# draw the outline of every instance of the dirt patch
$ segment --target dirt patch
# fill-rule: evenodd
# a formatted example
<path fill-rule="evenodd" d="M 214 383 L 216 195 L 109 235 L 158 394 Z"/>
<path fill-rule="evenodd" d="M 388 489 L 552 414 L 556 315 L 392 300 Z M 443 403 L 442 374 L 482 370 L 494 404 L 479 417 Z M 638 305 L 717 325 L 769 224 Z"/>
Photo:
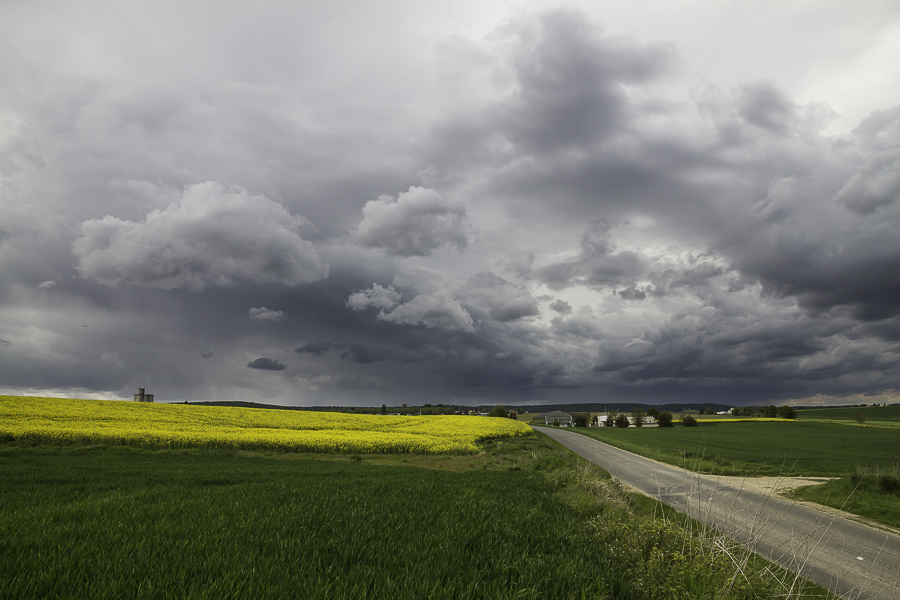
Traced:
<path fill-rule="evenodd" d="M 713 480 L 722 485 L 737 489 L 744 489 L 762 494 L 783 496 L 784 492 L 792 490 L 798 487 L 822 484 L 834 478 L 826 477 L 745 477 L 704 475 L 704 477 Z"/>

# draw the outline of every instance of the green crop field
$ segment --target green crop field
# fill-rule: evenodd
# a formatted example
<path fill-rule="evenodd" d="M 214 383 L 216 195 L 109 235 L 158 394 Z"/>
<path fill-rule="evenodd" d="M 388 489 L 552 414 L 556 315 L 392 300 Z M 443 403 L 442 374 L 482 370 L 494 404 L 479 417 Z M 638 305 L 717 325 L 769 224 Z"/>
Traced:
<path fill-rule="evenodd" d="M 578 432 L 622 448 L 660 461 L 697 471 L 724 475 L 813 476 L 840 476 L 856 468 L 856 464 L 889 465 L 900 448 L 900 434 L 894 429 L 797 420 L 797 421 L 716 423 L 690 428 L 574 428 Z"/>
<path fill-rule="evenodd" d="M 602 472 L 542 436 L 487 442 L 480 454 L 468 456 L 382 455 L 326 456 L 207 450 L 152 450 L 132 447 L 82 446 L 30 447 L 13 443 L 0 445 L 0 597 L 5 598 L 486 598 L 822 598 L 830 596 L 644 497 L 625 494 Z"/>
<path fill-rule="evenodd" d="M 900 404 L 884 406 L 852 407 L 808 409 L 797 411 L 798 420 L 831 420 L 873 422 L 888 423 L 892 422 L 900 425 Z"/>

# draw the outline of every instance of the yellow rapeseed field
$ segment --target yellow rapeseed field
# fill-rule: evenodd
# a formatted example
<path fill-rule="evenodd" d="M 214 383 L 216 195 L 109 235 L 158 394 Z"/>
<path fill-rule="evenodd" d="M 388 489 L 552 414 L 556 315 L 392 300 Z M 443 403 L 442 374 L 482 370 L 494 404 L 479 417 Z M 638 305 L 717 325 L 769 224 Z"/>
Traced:
<path fill-rule="evenodd" d="M 155 448 L 206 447 L 312 452 L 365 453 L 466 453 L 478 451 L 478 441 L 499 437 L 529 435 L 533 432 L 525 423 L 509 419 L 468 416 L 391 416 L 223 407 L 30 397 L 0 396 L 0 439 L 28 440 L 37 443 L 98 443 L 141 446 Z"/>

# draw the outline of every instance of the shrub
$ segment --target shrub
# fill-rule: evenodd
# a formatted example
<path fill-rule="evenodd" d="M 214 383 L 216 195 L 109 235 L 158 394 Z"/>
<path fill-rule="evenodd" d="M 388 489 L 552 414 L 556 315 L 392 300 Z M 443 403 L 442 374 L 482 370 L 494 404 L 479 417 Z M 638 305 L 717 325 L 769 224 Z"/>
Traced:
<path fill-rule="evenodd" d="M 630 423 L 626 415 L 623 413 L 617 415 L 615 419 L 614 423 L 617 428 L 627 428 L 630 424 Z"/>
<path fill-rule="evenodd" d="M 900 478 L 887 474 L 881 474 L 878 478 L 878 486 L 880 491 L 884 493 L 894 493 L 900 491 Z"/>
<path fill-rule="evenodd" d="M 488 414 L 489 417 L 498 417 L 507 418 L 508 416 L 506 409 L 499 405 L 496 405 Z"/>
<path fill-rule="evenodd" d="M 787 419 L 796 419 L 796 411 L 791 407 L 786 405 L 779 408 L 778 412 L 781 417 Z"/>
<path fill-rule="evenodd" d="M 696 427 L 698 424 L 697 420 L 691 415 L 683 415 L 681 418 L 681 422 L 684 427 Z"/>
<path fill-rule="evenodd" d="M 634 409 L 632 412 L 632 416 L 633 422 L 635 427 L 642 427 L 644 423 L 645 413 L 640 409 Z"/>
<path fill-rule="evenodd" d="M 657 420 L 660 427 L 673 427 L 673 416 L 669 411 L 665 411 L 658 414 Z"/>
<path fill-rule="evenodd" d="M 577 427 L 585 427 L 589 425 L 590 419 L 590 413 L 577 413 L 573 415 L 573 425 Z"/>

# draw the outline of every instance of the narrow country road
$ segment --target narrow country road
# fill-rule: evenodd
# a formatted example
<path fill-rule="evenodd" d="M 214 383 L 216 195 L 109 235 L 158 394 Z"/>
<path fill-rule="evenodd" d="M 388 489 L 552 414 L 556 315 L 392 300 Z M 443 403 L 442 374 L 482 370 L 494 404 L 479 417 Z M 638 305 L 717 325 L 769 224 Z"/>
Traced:
<path fill-rule="evenodd" d="M 851 600 L 900 600 L 900 536 L 822 512 L 768 495 L 724 485 L 710 478 L 644 458 L 573 432 L 549 427 L 533 427 L 604 469 L 617 480 L 647 495 L 660 500 L 729 537 L 748 545 L 755 552 Z"/>

